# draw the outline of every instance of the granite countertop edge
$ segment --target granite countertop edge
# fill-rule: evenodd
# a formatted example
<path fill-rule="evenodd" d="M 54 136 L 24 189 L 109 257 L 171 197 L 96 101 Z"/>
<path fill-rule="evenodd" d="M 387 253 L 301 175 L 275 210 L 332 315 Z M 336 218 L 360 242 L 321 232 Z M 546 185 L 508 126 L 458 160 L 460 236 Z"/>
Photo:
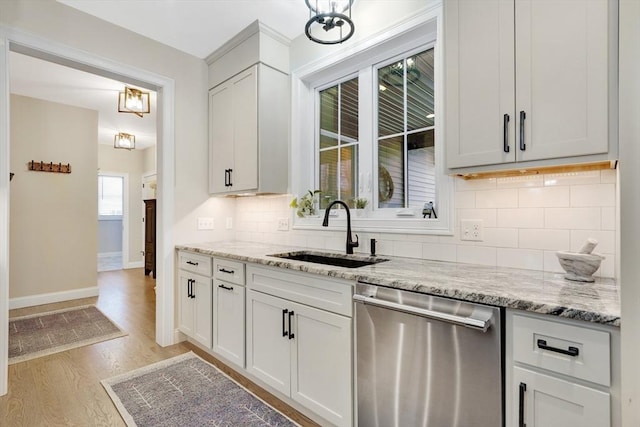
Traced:
<path fill-rule="evenodd" d="M 494 267 L 380 255 L 389 261 L 369 266 L 352 269 L 277 258 L 270 254 L 284 254 L 304 250 L 317 251 L 306 248 L 249 242 L 215 242 L 176 245 L 176 249 L 217 257 L 342 279 L 350 281 L 360 281 L 383 286 L 473 302 L 619 327 L 621 323 L 619 293 L 615 279 L 599 278 L 592 284 L 575 283 L 564 279 L 562 274 L 509 268 Z M 353 257 L 367 259 L 367 255 L 357 254 Z"/>

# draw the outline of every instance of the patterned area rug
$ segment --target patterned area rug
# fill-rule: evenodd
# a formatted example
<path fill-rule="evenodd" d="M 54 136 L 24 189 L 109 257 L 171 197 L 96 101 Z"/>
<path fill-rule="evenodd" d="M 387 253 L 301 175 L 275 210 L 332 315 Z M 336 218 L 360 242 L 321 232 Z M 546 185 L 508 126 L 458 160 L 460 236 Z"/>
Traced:
<path fill-rule="evenodd" d="M 9 319 L 9 364 L 20 362 L 47 355 L 127 335 L 93 305 L 88 305 Z"/>
<path fill-rule="evenodd" d="M 180 426 L 257 427 L 276 426 L 280 427 L 299 426 L 252 394 L 215 367 L 193 353 L 190 352 L 101 382 L 118 409 L 128 426 L 144 427 L 148 426 L 159 427 Z"/>

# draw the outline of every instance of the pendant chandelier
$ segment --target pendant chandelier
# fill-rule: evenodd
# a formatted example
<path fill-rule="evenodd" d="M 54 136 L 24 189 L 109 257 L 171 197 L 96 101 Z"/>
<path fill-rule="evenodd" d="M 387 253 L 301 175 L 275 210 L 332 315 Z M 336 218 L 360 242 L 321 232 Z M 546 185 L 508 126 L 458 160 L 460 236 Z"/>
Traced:
<path fill-rule="evenodd" d="M 304 0 L 310 11 L 310 18 L 306 24 L 305 29 L 306 36 L 311 40 L 317 43 L 329 45 L 342 43 L 353 36 L 355 29 L 354 24 L 351 18 L 351 11 L 354 0 Z"/>
<path fill-rule="evenodd" d="M 130 150 L 135 149 L 135 136 L 131 134 L 123 133 L 122 132 L 115 135 L 114 142 L 114 148 L 121 149 L 125 149 Z"/>
<path fill-rule="evenodd" d="M 150 93 L 142 91 L 141 90 L 129 87 L 125 87 L 124 92 L 119 92 L 118 101 L 118 112 L 135 114 L 140 117 L 143 117 L 143 114 L 150 114 Z"/>

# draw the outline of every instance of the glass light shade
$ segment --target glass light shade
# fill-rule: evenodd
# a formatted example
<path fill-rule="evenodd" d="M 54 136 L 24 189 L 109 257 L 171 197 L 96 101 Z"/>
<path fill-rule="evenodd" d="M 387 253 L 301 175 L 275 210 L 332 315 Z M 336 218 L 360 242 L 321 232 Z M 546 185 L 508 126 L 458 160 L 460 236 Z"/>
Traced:
<path fill-rule="evenodd" d="M 135 136 L 131 134 L 123 133 L 119 133 L 115 135 L 114 142 L 114 148 L 131 150 L 135 148 Z"/>
<path fill-rule="evenodd" d="M 307 7 L 314 13 L 341 13 L 345 11 L 350 8 L 353 4 L 355 0 L 305 0 Z"/>
<path fill-rule="evenodd" d="M 119 92 L 118 105 L 118 112 L 129 113 L 133 113 L 141 117 L 145 114 L 150 113 L 150 96 L 149 92 L 144 92 L 138 89 L 127 87 L 126 86 L 124 92 Z"/>

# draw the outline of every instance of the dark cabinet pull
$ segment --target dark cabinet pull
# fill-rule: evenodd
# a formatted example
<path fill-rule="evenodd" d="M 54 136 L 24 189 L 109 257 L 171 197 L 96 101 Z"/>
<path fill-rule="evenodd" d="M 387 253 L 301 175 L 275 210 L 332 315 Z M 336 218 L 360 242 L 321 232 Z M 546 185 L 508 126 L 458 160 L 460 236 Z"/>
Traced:
<path fill-rule="evenodd" d="M 194 286 L 196 282 L 195 279 L 192 279 L 191 282 L 191 298 L 195 299 L 196 297 L 194 289 Z"/>
<path fill-rule="evenodd" d="M 230 170 L 226 169 L 225 168 L 224 175 L 224 183 L 225 187 L 227 187 L 229 186 L 228 181 L 228 171 Z"/>
<path fill-rule="evenodd" d="M 505 153 L 509 153 L 510 149 L 508 141 L 508 124 L 510 120 L 509 114 L 504 114 L 503 119 L 503 150 Z"/>
<path fill-rule="evenodd" d="M 198 266 L 198 263 L 196 262 L 190 261 L 186 261 L 187 264 L 195 266 Z"/>
<path fill-rule="evenodd" d="M 224 285 L 220 284 L 218 287 L 226 290 L 233 291 L 233 287 L 228 287 Z"/>
<path fill-rule="evenodd" d="M 290 311 L 288 314 L 289 318 L 288 319 L 289 337 L 289 339 L 293 339 L 294 338 L 294 334 L 292 330 L 292 318 L 294 315 L 294 311 Z"/>
<path fill-rule="evenodd" d="M 219 268 L 218 271 L 224 273 L 230 274 L 234 274 L 236 272 L 233 270 L 228 270 L 224 268 Z"/>
<path fill-rule="evenodd" d="M 526 114 L 525 111 L 520 111 L 520 149 L 521 151 L 525 151 L 526 149 L 524 129 L 524 123 L 526 118 Z"/>
<path fill-rule="evenodd" d="M 559 348 L 548 346 L 546 340 L 538 339 L 537 342 L 537 347 L 541 349 L 575 357 L 579 356 L 579 350 L 577 347 L 569 346 L 567 350 Z"/>
<path fill-rule="evenodd" d="M 192 279 L 188 279 L 187 282 L 187 286 L 188 298 L 192 298 Z"/>
<path fill-rule="evenodd" d="M 229 169 L 228 172 L 229 170 L 229 186 L 233 186 L 232 179 L 231 180 L 232 175 L 231 175 L 233 171 L 233 169 Z"/>
<path fill-rule="evenodd" d="M 519 419 L 518 426 L 521 427 L 526 427 L 526 425 L 524 419 L 524 400 L 526 389 L 526 384 L 521 382 L 519 386 Z"/>
<path fill-rule="evenodd" d="M 288 335 L 288 333 L 286 329 L 285 328 L 285 319 L 288 312 L 288 310 L 287 309 L 283 309 L 282 314 L 282 329 L 283 337 L 287 337 Z"/>

